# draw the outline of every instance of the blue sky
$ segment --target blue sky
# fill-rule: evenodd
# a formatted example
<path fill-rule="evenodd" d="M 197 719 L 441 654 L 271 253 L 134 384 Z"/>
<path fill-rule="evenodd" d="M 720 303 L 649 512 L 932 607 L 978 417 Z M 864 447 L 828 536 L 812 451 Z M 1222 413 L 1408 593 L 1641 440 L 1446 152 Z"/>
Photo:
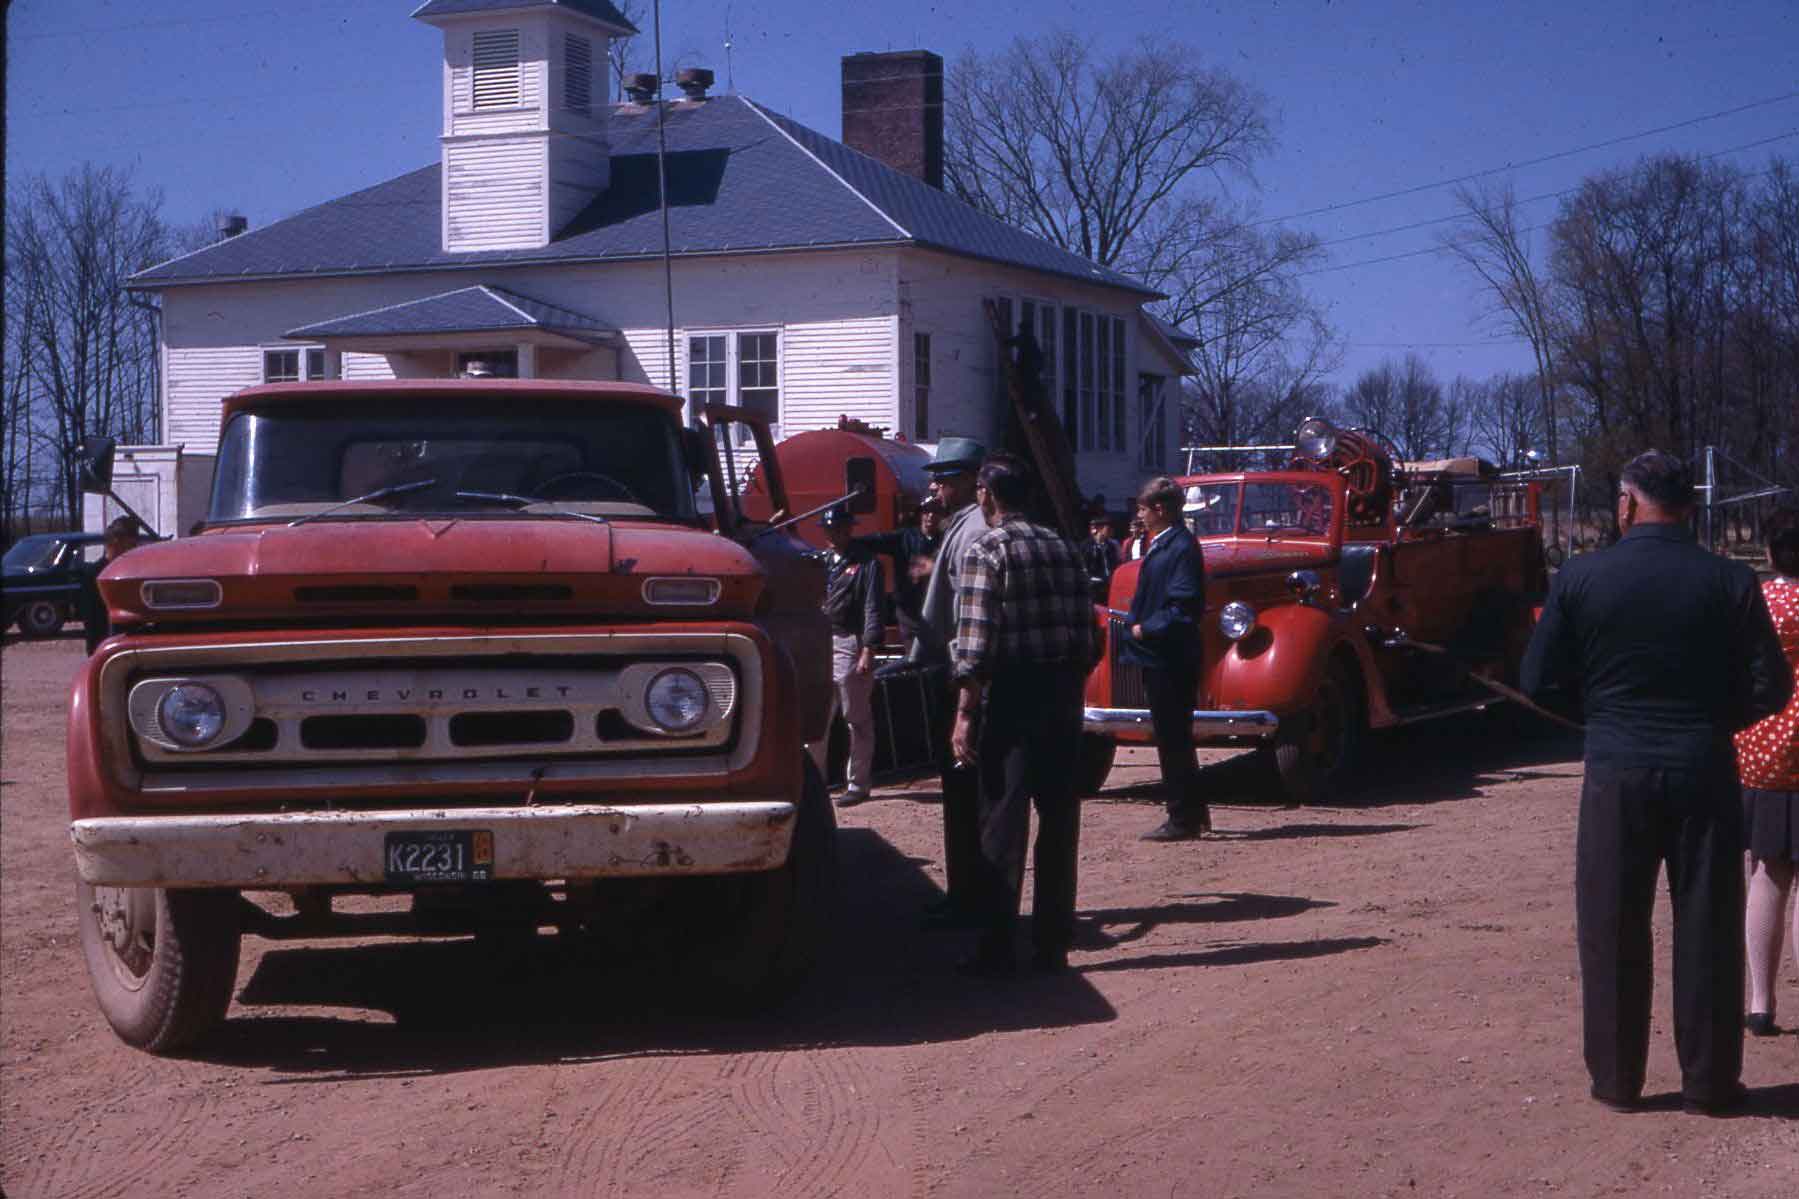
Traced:
<path fill-rule="evenodd" d="M 1199 4 L 1135 0 L 1108 3 L 846 4 L 841 0 L 664 0 L 665 67 L 707 65 L 731 80 L 738 90 L 834 137 L 840 130 L 838 59 L 853 51 L 928 47 L 951 59 L 964 50 L 995 51 L 1019 34 L 1071 27 L 1108 52 L 1142 37 L 1183 40 L 1269 97 L 1280 143 L 1249 182 L 1230 185 L 1262 211 L 1331 241 L 1329 269 L 1306 279 L 1348 344 L 1339 383 L 1386 357 L 1417 351 L 1444 378 L 1528 367 L 1528 353 L 1483 322 L 1481 296 L 1446 256 L 1426 253 L 1442 225 L 1382 233 L 1453 214 L 1447 180 L 1487 171 L 1528 198 L 1572 187 L 1585 176 L 1660 151 L 1709 154 L 1762 143 L 1723 157 L 1755 171 L 1775 153 L 1799 160 L 1799 0 L 1463 4 L 1317 0 Z M 9 180 L 28 172 L 59 174 L 83 161 L 133 165 L 141 182 L 162 188 L 170 221 L 193 222 L 218 206 L 245 212 L 253 226 L 434 161 L 439 118 L 439 32 L 409 18 L 412 0 L 320 0 L 281 4 L 216 0 L 16 0 L 10 7 L 6 167 Z M 1528 206 L 1533 224 L 1552 217 L 1553 200 Z"/>

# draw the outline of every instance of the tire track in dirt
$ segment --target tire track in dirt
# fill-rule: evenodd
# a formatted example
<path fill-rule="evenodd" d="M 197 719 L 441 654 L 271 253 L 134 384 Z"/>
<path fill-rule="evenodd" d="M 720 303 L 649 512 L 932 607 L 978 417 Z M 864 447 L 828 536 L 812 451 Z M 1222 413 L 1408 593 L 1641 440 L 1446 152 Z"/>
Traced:
<path fill-rule="evenodd" d="M 881 1138 L 881 1119 L 869 1074 L 848 1050 L 804 1050 L 789 1052 L 756 1054 L 731 1094 L 738 1112 L 756 1139 L 757 1149 L 779 1160 L 781 1170 L 768 1189 L 786 1199 L 818 1199 L 866 1190 L 867 1177 Z"/>
<path fill-rule="evenodd" d="M 583 1092 L 586 1111 L 568 1132 L 568 1139 L 552 1176 L 555 1184 L 544 1189 L 549 1194 L 588 1192 L 609 1193 L 594 1186 L 595 1181 L 604 1176 L 610 1185 L 617 1175 L 615 1158 L 643 1125 L 660 1121 L 660 1100 L 667 1087 L 674 1058 L 667 1055 L 651 1055 L 596 1062 L 583 1069 L 575 1089 Z"/>
<path fill-rule="evenodd" d="M 158 1114 L 146 1135 L 124 1146 L 110 1117 L 131 1110 L 125 1099 L 97 1102 L 79 1120 L 64 1122 L 50 1137 L 43 1157 L 44 1173 L 17 1178 L 10 1193 L 22 1196 L 36 1194 L 56 1196 L 60 1199 L 123 1199 L 143 1193 L 147 1178 L 166 1182 L 196 1158 L 195 1145 L 214 1139 L 219 1122 L 213 1117 L 222 1111 L 228 1093 L 208 1084 L 208 1071 L 203 1067 L 131 1052 L 123 1070 L 105 1070 L 103 1095 L 116 1096 L 159 1095 Z M 144 1120 L 132 1120 L 133 1127 L 144 1127 Z"/>

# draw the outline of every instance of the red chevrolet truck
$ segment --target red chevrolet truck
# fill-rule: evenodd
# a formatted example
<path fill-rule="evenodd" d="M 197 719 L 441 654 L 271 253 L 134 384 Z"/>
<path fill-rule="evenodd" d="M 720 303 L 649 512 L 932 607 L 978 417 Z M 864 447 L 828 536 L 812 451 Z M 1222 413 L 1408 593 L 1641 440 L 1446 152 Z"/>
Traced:
<path fill-rule="evenodd" d="M 69 712 L 68 781 L 82 942 L 99 1006 L 122 1040 L 155 1053 L 193 1045 L 227 1013 L 243 937 L 304 938 L 402 932 L 533 938 L 547 924 L 569 933 L 620 916 L 668 921 L 721 994 L 759 998 L 778 994 L 804 971 L 819 933 L 834 862 L 832 810 L 801 745 L 821 735 L 828 710 L 828 634 L 818 607 L 823 573 L 780 521 L 787 506 L 765 424 L 716 408 L 705 427 L 683 428 L 677 398 L 640 385 L 538 381 L 421 380 L 253 387 L 226 400 L 209 512 L 200 535 L 143 547 L 110 564 L 98 581 L 114 630 L 77 676 Z M 744 516 L 718 447 L 755 445 L 775 510 L 760 522 Z M 409 897 L 406 920 L 354 901 L 366 894 Z M 82 464 L 89 488 L 105 489 L 110 446 Z"/>

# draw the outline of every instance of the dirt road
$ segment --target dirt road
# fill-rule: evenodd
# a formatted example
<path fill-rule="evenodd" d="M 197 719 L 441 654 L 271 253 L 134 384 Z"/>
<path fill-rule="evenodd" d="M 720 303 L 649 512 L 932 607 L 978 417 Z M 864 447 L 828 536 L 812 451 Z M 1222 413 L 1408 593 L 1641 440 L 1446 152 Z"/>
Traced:
<path fill-rule="evenodd" d="M 1211 765 L 1222 841 L 1153 846 L 1134 839 L 1158 819 L 1141 755 L 1128 755 L 1106 796 L 1085 807 L 1076 973 L 975 985 L 952 974 L 959 938 L 917 931 L 916 911 L 941 886 L 934 787 L 894 790 L 840 817 L 844 885 L 834 944 L 806 990 L 777 1015 L 697 1018 L 642 984 L 642 969 L 569 964 L 552 941 L 500 973 L 472 942 L 247 944 L 230 1022 L 202 1056 L 157 1060 L 119 1045 L 92 1004 L 77 941 L 63 790 L 62 708 L 79 641 L 5 646 L 0 878 L 0 1183 L 8 1197 L 641 1195 L 830 1196 L 1638 1195 L 1790 1196 L 1799 1173 L 1799 1035 L 1748 1044 L 1749 1113 L 1727 1121 L 1682 1115 L 1665 1002 L 1659 1001 L 1648 1088 L 1657 1110 L 1620 1117 L 1589 1102 L 1579 1049 L 1570 880 L 1578 745 L 1561 739 L 1516 743 L 1488 717 L 1384 740 L 1355 806 L 1283 811 L 1247 797 L 1242 762 Z M 1784 1011 L 1799 1019 L 1799 984 L 1788 959 Z M 1659 996 L 1667 995 L 1665 916 L 1659 929 Z"/>

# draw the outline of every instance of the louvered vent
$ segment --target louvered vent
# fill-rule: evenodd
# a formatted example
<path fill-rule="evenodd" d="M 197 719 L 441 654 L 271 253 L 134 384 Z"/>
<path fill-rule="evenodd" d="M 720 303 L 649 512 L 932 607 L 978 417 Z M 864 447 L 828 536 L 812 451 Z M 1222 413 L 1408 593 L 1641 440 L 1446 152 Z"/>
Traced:
<path fill-rule="evenodd" d="M 521 100 L 520 39 L 518 29 L 476 32 L 473 36 L 473 104 L 476 109 L 518 106 Z"/>
<path fill-rule="evenodd" d="M 592 45 L 589 39 L 573 35 L 565 35 L 564 103 L 567 109 L 584 115 L 591 113 L 592 93 Z"/>

